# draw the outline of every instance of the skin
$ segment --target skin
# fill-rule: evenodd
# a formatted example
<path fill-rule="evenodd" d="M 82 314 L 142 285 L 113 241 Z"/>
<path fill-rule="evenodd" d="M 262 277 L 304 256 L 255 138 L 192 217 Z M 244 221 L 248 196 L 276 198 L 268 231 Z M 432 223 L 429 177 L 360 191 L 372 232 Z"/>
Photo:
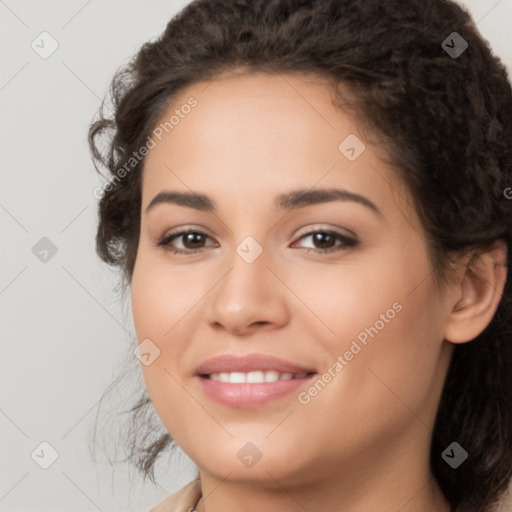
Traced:
<path fill-rule="evenodd" d="M 204 499 L 197 508 L 211 512 L 246 510 L 381 512 L 449 511 L 432 476 L 428 464 L 433 422 L 454 344 L 470 341 L 491 321 L 503 290 L 507 270 L 494 264 L 505 259 L 502 244 L 481 257 L 478 273 L 466 270 L 467 257 L 455 266 L 450 283 L 436 287 L 425 240 L 411 197 L 393 170 L 379 159 L 379 145 L 370 143 L 352 118 L 332 105 L 330 89 L 319 79 L 301 75 L 240 74 L 224 75 L 210 83 L 197 83 L 180 92 L 162 119 L 166 119 L 192 96 L 199 103 L 146 157 L 143 179 L 140 240 L 132 281 L 132 310 L 138 341 L 149 338 L 162 353 L 142 371 L 154 406 L 166 429 L 199 468 Z M 228 407 L 206 396 L 193 374 L 197 365 L 218 354 L 269 354 L 325 372 L 366 327 L 370 327 L 397 302 L 403 307 L 308 404 L 300 403 L 296 392 L 251 409 Z M 293 189 L 341 188 L 365 196 L 379 208 L 381 215 L 356 202 L 330 201 L 288 211 L 275 209 L 274 198 Z M 152 199 L 164 190 L 207 194 L 218 205 L 215 214 L 164 202 L 145 212 Z M 359 245 L 323 255 L 313 236 L 302 236 L 312 231 L 332 230 L 343 235 L 356 234 Z M 172 244 L 190 254 L 175 254 L 155 244 L 164 235 L 191 227 L 207 235 L 194 244 L 180 236 Z M 349 161 L 337 148 L 348 134 L 355 134 L 367 147 L 355 161 Z M 254 238 L 264 251 L 253 263 L 246 263 L 235 250 L 248 235 Z M 236 454 L 249 441 L 261 452 L 261 459 L 248 469 Z M 330 246 L 344 247 L 336 237 Z"/>

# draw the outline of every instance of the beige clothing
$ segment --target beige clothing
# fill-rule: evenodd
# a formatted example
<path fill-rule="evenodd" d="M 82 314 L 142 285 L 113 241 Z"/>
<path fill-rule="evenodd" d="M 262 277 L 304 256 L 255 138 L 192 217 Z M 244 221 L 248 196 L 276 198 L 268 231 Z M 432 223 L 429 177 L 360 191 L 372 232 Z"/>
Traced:
<path fill-rule="evenodd" d="M 165 499 L 148 512 L 194 512 L 201 498 L 201 489 L 199 479 L 196 479 Z M 505 495 L 496 510 L 496 512 L 508 512 L 512 511 L 512 483 L 508 491 Z"/>
<path fill-rule="evenodd" d="M 201 488 L 199 479 L 196 479 L 185 486 L 178 491 L 169 496 L 149 511 L 150 512 L 193 512 L 196 508 L 201 498 Z"/>

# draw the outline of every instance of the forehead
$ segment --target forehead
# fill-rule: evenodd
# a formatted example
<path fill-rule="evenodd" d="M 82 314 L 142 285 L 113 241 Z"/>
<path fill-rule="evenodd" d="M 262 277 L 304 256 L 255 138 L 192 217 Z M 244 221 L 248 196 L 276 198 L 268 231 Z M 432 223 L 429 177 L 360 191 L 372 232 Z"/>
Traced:
<path fill-rule="evenodd" d="M 393 170 L 386 167 L 379 158 L 378 148 L 361 133 L 355 120 L 332 104 L 333 92 L 328 82 L 316 76 L 293 74 L 270 75 L 261 73 L 240 73 L 221 76 L 209 82 L 195 83 L 181 91 L 173 100 L 159 122 L 161 137 L 146 158 L 143 185 L 143 204 L 147 205 L 151 198 L 163 188 L 190 189 L 200 192 L 211 190 L 228 194 L 232 202 L 238 197 L 241 204 L 247 204 L 248 190 L 263 197 L 271 189 L 310 188 L 314 186 L 339 186 L 371 196 L 373 201 L 380 204 L 395 200 L 389 194 L 401 187 Z M 361 154 L 355 160 L 347 158 L 345 140 Z"/>
<path fill-rule="evenodd" d="M 273 151 L 286 141 L 295 142 L 295 152 L 302 150 L 298 143 L 305 139 L 309 140 L 330 132 L 332 142 L 336 141 L 338 130 L 346 131 L 350 125 L 340 126 L 344 120 L 340 118 L 338 111 L 332 106 L 330 96 L 331 92 L 324 80 L 304 75 L 271 75 L 260 73 L 239 73 L 233 74 L 225 74 L 209 82 L 196 83 L 183 90 L 172 102 L 163 118 L 164 123 L 168 115 L 185 108 L 185 104 L 193 99 L 198 103 L 172 130 L 176 142 L 185 139 L 213 152 L 228 146 L 232 155 L 245 153 L 247 159 L 251 156 L 247 152 L 253 149 L 257 150 L 259 144 L 265 144 L 267 158 L 274 155 Z"/>

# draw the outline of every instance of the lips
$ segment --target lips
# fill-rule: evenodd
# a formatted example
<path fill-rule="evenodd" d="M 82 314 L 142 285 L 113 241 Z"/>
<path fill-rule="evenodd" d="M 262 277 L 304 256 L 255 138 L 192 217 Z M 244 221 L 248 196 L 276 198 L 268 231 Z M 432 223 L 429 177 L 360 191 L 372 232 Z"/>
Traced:
<path fill-rule="evenodd" d="M 236 372 L 243 373 L 258 371 L 266 372 L 271 371 L 278 372 L 279 374 L 290 373 L 294 374 L 311 373 L 316 372 L 314 368 L 298 365 L 276 357 L 262 354 L 251 354 L 244 356 L 238 356 L 226 354 L 214 357 L 209 359 L 200 365 L 195 371 L 196 375 L 203 376 L 208 376 L 212 374 L 227 373 L 232 373 Z"/>
<path fill-rule="evenodd" d="M 195 376 L 199 381 L 202 389 L 207 396 L 224 405 L 241 408 L 254 407 L 291 394 L 317 373 L 314 369 L 271 356 L 260 354 L 251 354 L 245 356 L 223 355 L 209 359 L 203 363 L 196 369 Z"/>

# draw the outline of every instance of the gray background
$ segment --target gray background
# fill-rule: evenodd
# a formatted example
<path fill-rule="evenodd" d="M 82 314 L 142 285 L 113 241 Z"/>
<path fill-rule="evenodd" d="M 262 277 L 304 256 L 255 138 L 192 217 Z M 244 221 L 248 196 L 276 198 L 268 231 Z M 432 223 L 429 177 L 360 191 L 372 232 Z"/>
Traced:
<path fill-rule="evenodd" d="M 87 145 L 87 129 L 115 71 L 146 41 L 159 35 L 168 21 L 186 2 L 169 1 L 83 0 L 78 1 L 0 0 L 1 67 L 0 86 L 1 124 L 1 154 L 0 221 L 2 235 L 0 277 L 1 325 L 1 398 L 0 421 L 1 444 L 0 511 L 144 511 L 191 479 L 193 466 L 186 456 L 169 468 L 164 460 L 160 466 L 163 476 L 158 487 L 144 486 L 140 477 L 123 464 L 113 472 L 105 460 L 92 463 L 87 444 L 101 395 L 122 369 L 133 333 L 128 299 L 123 302 L 115 290 L 116 276 L 95 256 L 94 243 L 97 203 L 92 190 L 102 183 L 92 167 Z M 462 2 L 470 8 L 481 32 L 512 71 L 512 0 L 469 0 Z M 44 60 L 31 46 L 33 40 L 41 52 L 49 50 L 51 39 L 39 35 L 46 30 L 59 45 L 55 52 Z M 39 466 L 51 461 L 51 451 L 40 442 L 50 443 L 59 456 L 47 470 Z M 44 236 L 51 240 L 58 252 L 45 255 Z"/>

